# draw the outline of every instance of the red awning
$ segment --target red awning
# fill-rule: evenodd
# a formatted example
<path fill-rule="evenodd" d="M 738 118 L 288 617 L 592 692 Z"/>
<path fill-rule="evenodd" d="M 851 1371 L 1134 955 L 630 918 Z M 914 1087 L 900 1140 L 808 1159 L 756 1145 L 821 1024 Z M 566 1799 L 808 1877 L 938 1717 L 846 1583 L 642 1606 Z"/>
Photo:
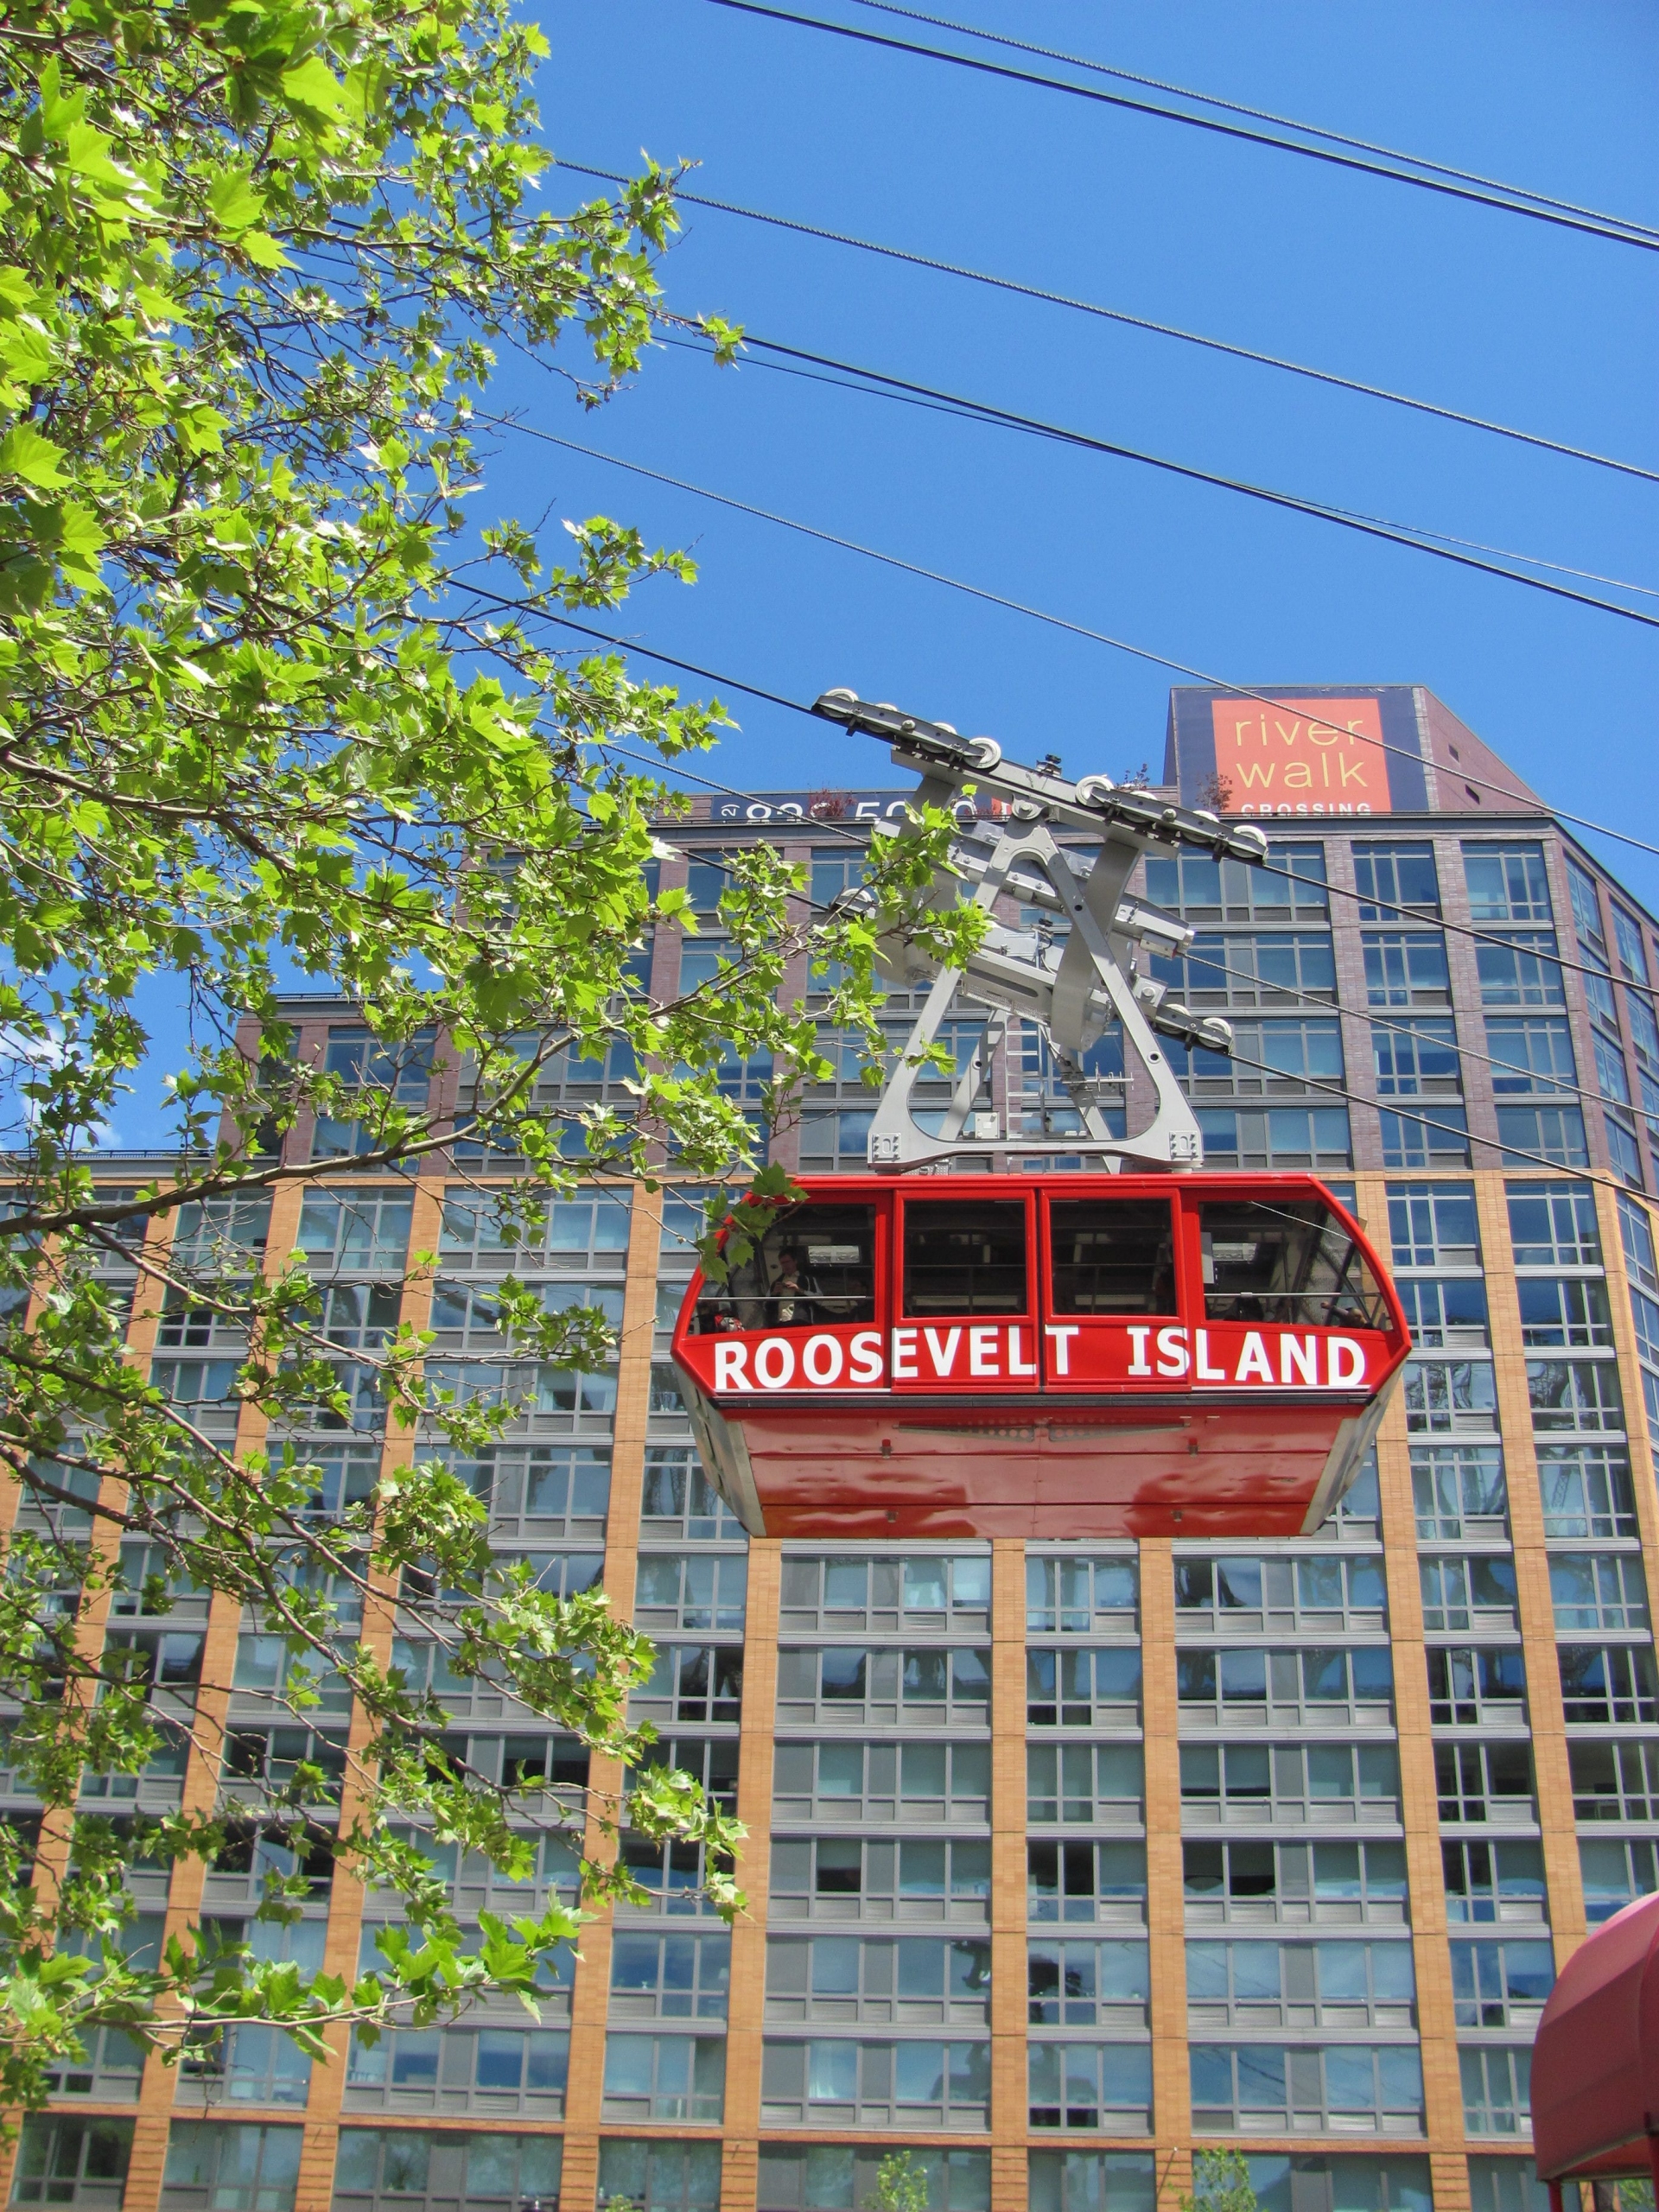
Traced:
<path fill-rule="evenodd" d="M 1531 2088 L 1534 2145 L 1539 2177 L 1545 2181 L 1650 2171 L 1650 2139 L 1659 2129 L 1659 1894 L 1634 1901 L 1591 1936 L 1568 1961 L 1546 2004 L 1535 2043 Z"/>

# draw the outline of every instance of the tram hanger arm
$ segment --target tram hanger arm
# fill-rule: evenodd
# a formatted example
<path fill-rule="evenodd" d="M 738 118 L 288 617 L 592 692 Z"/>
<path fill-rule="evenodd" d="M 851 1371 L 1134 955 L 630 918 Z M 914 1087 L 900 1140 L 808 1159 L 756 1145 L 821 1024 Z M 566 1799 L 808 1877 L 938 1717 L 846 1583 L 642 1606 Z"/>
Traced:
<path fill-rule="evenodd" d="M 1228 826 L 1209 810 L 1173 805 L 1096 774 L 1072 782 L 1054 772 L 1002 761 L 1001 745 L 988 737 L 963 740 L 952 726 L 913 717 L 889 704 L 865 702 L 847 689 L 826 690 L 814 703 L 813 713 L 890 744 L 894 765 L 960 784 L 969 782 L 1071 826 L 1098 833 L 1103 827 L 1119 826 L 1139 839 L 1199 847 L 1217 858 L 1231 857 L 1253 865 L 1266 861 L 1266 834 L 1251 824 Z"/>

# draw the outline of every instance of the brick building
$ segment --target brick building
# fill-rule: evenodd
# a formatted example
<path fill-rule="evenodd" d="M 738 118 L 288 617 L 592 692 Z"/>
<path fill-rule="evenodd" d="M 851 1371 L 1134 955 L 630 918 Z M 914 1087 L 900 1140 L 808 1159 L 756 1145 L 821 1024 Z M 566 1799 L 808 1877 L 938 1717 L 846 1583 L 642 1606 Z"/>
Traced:
<path fill-rule="evenodd" d="M 1168 978 L 1192 1007 L 1228 1014 L 1238 1057 L 1191 1053 L 1185 1071 L 1213 1165 L 1317 1167 L 1391 1255 L 1418 1345 L 1369 1471 L 1317 1536 L 1282 1544 L 752 1543 L 702 1477 L 666 1347 L 700 1211 L 694 1194 L 607 1188 L 557 1207 L 538 1250 L 505 1252 L 475 1192 L 500 1163 L 476 1157 L 278 1195 L 216 1223 L 269 1270 L 305 1249 L 345 1360 L 401 1318 L 437 1331 L 432 1358 L 467 1389 L 504 1380 L 488 1287 L 505 1269 L 597 1305 L 620 1326 L 620 1359 L 602 1376 L 530 1374 L 533 1407 L 473 1476 L 492 1501 L 493 1539 L 571 1591 L 598 1580 L 660 1645 L 658 1673 L 636 1708 L 747 1824 L 748 1915 L 728 1934 L 698 1899 L 695 1858 L 624 1844 L 652 1904 L 598 1919 L 555 1976 L 539 2025 L 503 2008 L 311 2066 L 269 2031 L 246 2028 L 207 2069 L 165 2071 L 110 2034 L 25 2128 L 9 2202 L 136 2212 L 582 2212 L 619 2193 L 656 2212 L 836 2212 L 866 2203 L 885 2149 L 924 2155 L 938 2212 L 1145 2212 L 1175 2202 L 1195 2143 L 1241 2145 L 1268 2212 L 1525 2212 L 1529 2042 L 1555 1967 L 1596 1922 L 1659 1879 L 1659 1711 L 1645 1563 L 1658 1548 L 1659 1264 L 1649 1193 L 1659 1189 L 1659 925 L 1471 734 L 1421 689 L 1294 690 L 1283 714 L 1194 690 L 1173 695 L 1166 779 L 1186 799 L 1255 813 L 1273 836 L 1268 870 L 1184 857 L 1151 862 L 1146 892 L 1200 932 Z M 280 1718 L 275 1654 L 227 1601 L 184 1598 L 162 1623 L 111 1617 L 109 1635 L 165 1643 L 156 1676 L 226 1751 L 160 1763 L 122 1802 L 199 1806 L 303 1754 L 339 1764 L 351 1713 Z M 689 880 L 703 933 L 658 932 L 651 987 L 666 999 L 715 956 L 721 855 L 750 837 L 779 841 L 823 900 L 857 875 L 862 827 L 899 793 L 698 800 L 662 881 Z M 216 1433 L 257 1444 L 263 1424 L 225 1397 L 238 1352 L 181 1313 L 133 1323 L 132 1354 Z M 476 1763 L 556 1790 L 583 1778 L 582 1757 L 478 1685 L 437 1677 Z M 256 1835 L 226 1865 L 135 1877 L 140 1944 L 202 1916 L 246 1920 L 271 1849 Z M 387 1909 L 317 1856 L 307 1917 L 270 1937 L 303 1961 L 352 1971 Z M 869 1107 L 850 1063 L 773 1141 L 775 1157 L 816 1173 L 861 1165 Z M 418 1440 L 383 1434 L 366 1382 L 353 1424 L 308 1438 L 327 1512 Z M 1039 1039 L 1014 1040 L 997 1081 L 1010 1142 L 1068 1126 Z M 469 1860 L 447 1866 L 462 1916 L 569 1888 L 572 1861 L 552 1848 L 516 1891 Z M 349 1004 L 296 1000 L 302 1046 L 347 1074 L 367 1065 Z M 544 1097 L 623 1096 L 621 1067 L 552 1067 Z M 767 1070 L 732 1064 L 732 1094 L 758 1096 Z M 337 1144 L 327 1127 L 296 1132 L 301 1158 Z M 137 1181 L 147 1163 L 110 1157 L 111 1180 Z M 437 1252 L 435 1280 L 407 1274 L 417 1250 Z"/>

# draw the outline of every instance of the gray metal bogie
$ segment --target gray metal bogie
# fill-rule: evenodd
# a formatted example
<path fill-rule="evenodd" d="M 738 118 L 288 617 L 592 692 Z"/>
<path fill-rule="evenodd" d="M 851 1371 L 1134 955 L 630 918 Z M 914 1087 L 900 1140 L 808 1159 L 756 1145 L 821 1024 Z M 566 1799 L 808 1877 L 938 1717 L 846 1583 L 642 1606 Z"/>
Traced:
<path fill-rule="evenodd" d="M 1067 923 L 1064 940 L 992 919 L 980 946 L 962 967 L 944 967 L 911 938 L 884 938 L 876 952 L 882 975 L 902 988 L 929 987 L 925 1002 L 882 1090 L 868 1135 L 868 1163 L 896 1169 L 936 1166 L 991 1147 L 1030 1156 L 1093 1154 L 1109 1165 L 1179 1170 L 1203 1165 L 1202 1134 L 1157 1036 L 1222 1054 L 1232 1048 L 1230 1024 L 1167 1000 L 1165 985 L 1140 965 L 1140 955 L 1175 957 L 1193 942 L 1191 927 L 1127 893 L 1129 875 L 1148 849 L 1186 847 L 1259 866 L 1268 853 L 1264 832 L 1096 775 L 1068 782 L 1052 757 L 1036 769 L 1006 761 L 995 739 L 961 740 L 955 729 L 837 690 L 822 695 L 816 713 L 890 744 L 893 763 L 918 773 L 915 804 L 962 814 L 976 792 L 1003 803 L 991 821 L 974 814 L 952 845 L 950 866 L 937 870 L 930 902 L 938 911 L 955 907 L 966 885 L 988 918 L 1005 893 Z M 1082 1127 L 1077 1135 L 1023 1141 L 1003 1130 L 977 1103 L 988 1067 L 1016 1014 L 1040 1027 Z M 986 1033 L 962 1070 L 937 1136 L 920 1130 L 912 1116 L 913 1090 L 950 1007 L 958 1000 L 987 1010 Z M 1131 1135 L 1114 1137 L 1102 1112 L 1101 1082 L 1087 1076 L 1083 1060 L 1114 1020 L 1150 1079 L 1156 1103 L 1150 1126 Z M 1055 829 L 1083 831 L 1099 841 L 1092 857 L 1059 842 Z M 902 821 L 874 824 L 879 834 L 902 837 L 915 831 Z"/>

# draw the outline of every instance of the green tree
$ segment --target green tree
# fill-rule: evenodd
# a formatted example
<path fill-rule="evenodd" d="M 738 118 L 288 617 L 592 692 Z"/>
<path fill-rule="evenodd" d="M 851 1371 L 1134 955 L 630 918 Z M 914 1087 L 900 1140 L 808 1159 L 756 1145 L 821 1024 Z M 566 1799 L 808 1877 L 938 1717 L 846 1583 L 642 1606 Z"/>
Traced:
<path fill-rule="evenodd" d="M 0 1458 L 43 1512 L 9 1545 L 0 1590 L 0 1689 L 8 1764 L 40 1801 L 40 1823 L 0 1826 L 0 2103 L 38 2102 L 48 2068 L 110 2023 L 173 2055 L 240 2020 L 276 2020 L 316 2053 L 323 2025 L 440 2020 L 481 1988 L 515 1990 L 533 2012 L 538 1961 L 577 1925 L 562 1909 L 461 1938 L 429 1852 L 455 1844 L 522 1876 L 546 1800 L 489 1783 L 440 1746 L 447 1709 L 359 1636 L 394 1594 L 462 1679 L 490 1671 L 532 1710 L 632 1764 L 639 1777 L 607 1819 L 700 1840 L 726 1910 L 738 1834 L 686 1777 L 650 1767 L 625 1708 L 652 1651 L 595 1594 L 562 1603 L 491 1562 L 482 1505 L 440 1456 L 323 1510 L 317 1470 L 287 1445 L 238 1456 L 129 1362 L 111 1264 L 137 1262 L 140 1299 L 242 1333 L 235 1393 L 276 1422 L 350 1402 L 306 1268 L 264 1280 L 237 1232 L 249 1201 L 291 1179 L 410 1166 L 462 1141 L 513 1165 L 510 1188 L 487 1199 L 509 1236 L 595 1173 L 747 1177 L 753 1133 L 718 1081 L 727 1055 L 772 1055 L 774 1113 L 824 1068 L 806 1008 L 781 997 L 785 963 L 804 950 L 823 979 L 829 1019 L 878 1048 L 872 948 L 881 926 L 950 937 L 970 924 L 928 909 L 925 887 L 949 824 L 882 845 L 865 906 L 816 913 L 797 874 L 764 850 L 733 864 L 718 975 L 665 1007 L 649 1001 L 639 958 L 657 925 L 695 925 L 680 893 L 655 893 L 650 863 L 671 793 L 632 757 L 706 747 L 725 715 L 632 678 L 620 659 L 560 654 L 558 614 L 613 606 L 645 580 L 690 581 L 690 562 L 601 517 L 569 524 L 560 562 L 513 517 L 486 509 L 475 409 L 501 345 L 541 358 L 581 404 L 598 404 L 633 372 L 666 312 L 657 264 L 675 226 L 671 179 L 652 166 L 614 199 L 544 213 L 532 77 L 545 43 L 499 0 L 14 0 L 0 38 L 0 1129 L 10 1210 L 0 1229 Z M 345 1784 L 308 1761 L 242 1808 L 288 1835 L 299 1872 L 268 1877 L 264 1918 L 296 1915 L 308 1843 L 339 1824 L 338 1860 L 403 1897 L 378 1969 L 350 1984 L 190 1936 L 142 1970 L 124 1955 L 130 1866 L 219 1849 L 222 1820 L 76 1820 L 81 1774 L 136 1775 L 190 1723 L 159 1715 L 139 1653 L 109 1649 L 79 1624 L 123 1573 L 118 1537 L 142 1539 L 146 1609 L 188 1587 L 235 1596 L 283 1642 L 287 1707 L 301 1719 L 347 1689 L 371 1726 Z M 94 1182 L 89 1150 L 159 1045 L 149 1008 L 188 1008 L 171 1073 L 177 1158 L 167 1178 L 122 1193 Z M 424 1338 L 404 1331 L 375 1355 L 390 1421 L 471 1453 L 498 1434 L 512 1408 L 455 1402 L 423 1379 Z M 569 1368 L 602 1361 L 608 1333 L 591 1311 L 554 1311 L 511 1279 L 500 1287 L 502 1332 L 515 1355 Z M 359 1003 L 366 1039 L 352 1067 L 308 1065 L 279 1010 L 283 988 L 321 977 Z M 545 1104 L 551 1068 L 611 1053 L 633 1068 L 631 1111 Z M 333 1157 L 295 1156 L 314 1123 Z M 705 321 L 722 359 L 738 334 Z M 623 1880 L 588 1866 L 590 1894 Z"/>
<path fill-rule="evenodd" d="M 1248 2158 L 1234 2150 L 1198 2150 L 1192 2156 L 1192 2190 L 1182 2194 L 1179 2200 L 1180 2212 L 1258 2212 L 1258 2202 L 1250 2180 Z"/>
<path fill-rule="evenodd" d="M 928 2179 L 924 2165 L 908 2148 L 886 2153 L 878 2167 L 874 2195 L 870 2201 L 872 2212 L 927 2212 L 929 2198 Z"/>

